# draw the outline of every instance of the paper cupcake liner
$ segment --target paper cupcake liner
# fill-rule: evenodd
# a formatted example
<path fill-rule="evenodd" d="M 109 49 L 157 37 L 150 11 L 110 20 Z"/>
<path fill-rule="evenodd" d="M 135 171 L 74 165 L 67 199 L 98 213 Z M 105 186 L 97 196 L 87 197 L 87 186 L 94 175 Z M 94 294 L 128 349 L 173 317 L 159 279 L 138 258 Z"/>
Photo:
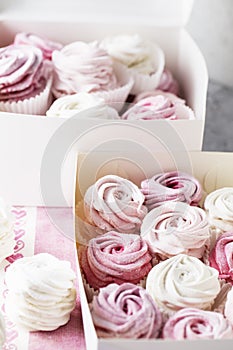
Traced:
<path fill-rule="evenodd" d="M 37 95 L 28 99 L 21 100 L 16 102 L 16 101 L 9 102 L 9 101 L 4 102 L 0 101 L 0 111 L 20 114 L 41 115 L 45 115 L 46 112 L 48 108 L 52 102 L 52 95 L 51 91 L 52 81 L 52 76 L 48 81 L 46 86 L 44 90 Z"/>
<path fill-rule="evenodd" d="M 88 303 L 91 303 L 93 299 L 93 297 L 98 295 L 99 294 L 99 290 L 92 287 L 90 285 L 87 281 L 85 277 L 82 272 L 82 278 L 85 291 Z"/>
<path fill-rule="evenodd" d="M 131 94 L 136 95 L 142 92 L 143 92 L 156 89 L 159 85 L 165 65 L 165 57 L 163 52 L 162 49 L 155 45 L 153 45 L 155 65 L 155 73 L 151 74 L 144 74 L 140 73 L 135 70 L 131 69 L 127 69 L 131 74 L 134 80 L 134 84 L 131 90 Z"/>
<path fill-rule="evenodd" d="M 194 120 L 196 119 L 194 113 L 192 109 L 186 105 L 182 104 L 177 104 L 175 107 L 175 115 L 177 116 L 177 120 Z"/>
<path fill-rule="evenodd" d="M 122 109 L 127 98 L 133 86 L 134 82 L 134 80 L 128 69 L 121 64 L 115 61 L 114 66 L 114 73 L 116 74 L 117 80 L 120 86 L 119 87 L 112 90 L 95 92 L 96 95 L 104 99 L 106 104 L 111 107 L 116 109 L 118 112 Z"/>
<path fill-rule="evenodd" d="M 223 314 L 224 312 L 226 301 L 227 295 L 230 290 L 231 290 L 232 286 L 232 285 L 224 280 L 220 280 L 221 289 L 219 293 L 215 299 L 214 303 L 211 310 L 212 311 L 218 312 Z"/>

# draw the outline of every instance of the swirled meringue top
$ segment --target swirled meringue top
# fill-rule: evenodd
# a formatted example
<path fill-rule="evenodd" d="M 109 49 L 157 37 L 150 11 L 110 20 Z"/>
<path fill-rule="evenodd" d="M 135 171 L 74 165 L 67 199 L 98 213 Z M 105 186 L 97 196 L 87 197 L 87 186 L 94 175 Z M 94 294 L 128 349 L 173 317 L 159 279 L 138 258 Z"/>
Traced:
<path fill-rule="evenodd" d="M 11 46 L 4 47 L 0 49 L 0 101 L 17 101 L 32 97 L 41 92 L 45 87 L 48 77 L 51 73 L 51 66 L 48 61 L 44 62 L 43 61 L 42 51 L 35 47 L 23 45 L 9 45 Z"/>
<path fill-rule="evenodd" d="M 75 274 L 68 261 L 62 261 L 51 255 L 46 253 L 42 253 L 31 257 L 22 258 L 14 262 L 7 270 L 5 278 L 9 292 L 6 301 L 6 309 L 10 319 L 21 327 L 31 331 L 41 330 L 48 331 L 53 330 L 67 323 L 70 317 L 70 313 L 74 309 L 76 300 L 76 293 L 74 285 Z"/>
<path fill-rule="evenodd" d="M 91 118 L 114 119 L 119 119 L 119 116 L 116 110 L 110 107 L 108 107 L 103 99 L 92 94 L 82 92 L 76 94 L 63 96 L 55 100 L 46 113 L 47 116 L 52 117 L 66 117 L 68 118 L 78 114 L 80 114 L 80 118 Z M 86 113 L 78 113 L 84 111 Z"/>
<path fill-rule="evenodd" d="M 158 174 L 149 179 L 142 181 L 141 186 L 141 190 L 145 197 L 145 204 L 149 210 L 157 207 L 163 204 L 168 201 L 175 201 L 183 202 L 187 203 L 191 205 L 198 205 L 202 197 L 203 191 L 199 181 L 192 176 L 188 174 L 181 172 L 175 171 L 170 172 Z"/>
<path fill-rule="evenodd" d="M 222 188 L 215 191 L 211 193 L 206 197 L 204 205 L 205 208 L 208 213 L 208 216 L 210 224 L 221 231 L 233 231 L 233 188 L 231 187 Z"/>
<path fill-rule="evenodd" d="M 159 306 L 167 312 L 171 313 L 187 307 L 203 309 L 209 309 L 214 301 L 220 290 L 220 284 L 218 278 L 218 274 L 217 270 L 204 264 L 203 262 L 196 258 L 182 254 L 179 254 L 158 264 L 152 268 L 148 275 L 146 283 L 146 289 Z"/>
<path fill-rule="evenodd" d="M 141 228 L 141 236 L 148 244 L 150 248 L 150 251 L 163 258 L 168 258 L 178 254 L 185 254 L 201 258 L 209 245 L 210 235 L 209 227 L 205 211 L 197 207 L 192 207 L 185 203 L 179 202 L 167 202 L 167 203 L 150 211 L 144 218 Z"/>
<path fill-rule="evenodd" d="M 190 339 L 188 340 L 216 339 L 233 339 L 233 330 L 230 324 L 226 318 L 222 314 L 215 312 L 207 311 L 191 308 L 185 308 L 180 310 L 169 319 L 166 323 L 163 329 L 163 338 L 168 339 L 179 340 Z"/>
<path fill-rule="evenodd" d="M 105 50 L 101 49 L 96 42 L 87 43 L 79 41 L 77 41 L 63 47 L 63 49 L 59 51 L 54 51 L 52 55 L 52 59 L 55 69 L 55 74 L 53 88 L 54 93 L 56 97 L 68 94 L 73 94 L 79 92 L 95 92 L 115 89 L 118 85 L 117 79 L 114 73 L 113 64 L 112 60 Z"/>
<path fill-rule="evenodd" d="M 153 73 L 155 69 L 153 61 L 153 44 L 145 40 L 141 37 L 136 34 L 134 35 L 120 35 L 106 38 L 101 42 L 100 46 L 104 48 L 112 58 L 118 61 L 123 64 L 129 68 L 137 71 L 144 74 L 149 74 Z"/>
<path fill-rule="evenodd" d="M 52 56 L 52 52 L 55 50 L 61 50 L 63 46 L 62 44 L 55 42 L 31 33 L 19 32 L 21 33 L 17 33 L 14 40 L 14 44 L 17 45 L 27 45 L 36 47 L 40 49 L 43 53 L 43 57 L 46 59 L 51 60 Z"/>
<path fill-rule="evenodd" d="M 121 338 L 158 338 L 162 325 L 162 317 L 161 313 L 148 293 L 141 287 L 129 283 L 125 283 L 120 286 L 116 284 L 111 284 L 104 288 L 100 289 L 99 295 L 94 297 L 91 307 L 91 311 L 94 323 L 99 337 L 108 338 L 114 337 Z"/>
<path fill-rule="evenodd" d="M 212 250 L 211 250 L 209 258 L 210 266 L 214 267 L 219 273 L 219 277 L 233 284 L 233 232 L 225 232 L 218 238 Z"/>
<path fill-rule="evenodd" d="M 146 208 L 143 204 L 144 200 L 144 196 L 136 185 L 130 181 L 121 177 L 113 175 L 106 175 L 100 179 L 86 191 L 84 198 L 85 212 L 86 216 L 90 223 L 106 231 L 113 230 L 121 232 L 132 233 L 139 232 L 142 221 L 147 212 Z"/>
<path fill-rule="evenodd" d="M 171 98 L 169 93 L 160 92 L 159 95 L 155 92 L 152 96 L 143 98 L 137 102 L 131 107 L 122 115 L 122 119 L 129 120 L 151 120 L 164 119 L 168 120 L 187 119 L 193 120 L 195 117 L 193 111 L 187 106 L 183 103 L 177 102 L 180 100 L 176 96 Z"/>
<path fill-rule="evenodd" d="M 6 204 L 2 198 L 0 198 L 0 263 L 7 257 L 8 257 L 14 253 L 14 248 L 16 243 L 14 238 L 14 220 L 9 207 Z"/>
<path fill-rule="evenodd" d="M 96 289 L 103 287 L 111 283 L 121 284 L 125 282 L 138 283 L 145 277 L 152 267 L 151 262 L 151 256 L 148 250 L 147 243 L 142 240 L 139 235 L 132 234 L 128 234 L 111 231 L 90 240 L 87 247 L 80 247 L 79 249 L 80 263 L 86 279 L 90 286 Z"/>

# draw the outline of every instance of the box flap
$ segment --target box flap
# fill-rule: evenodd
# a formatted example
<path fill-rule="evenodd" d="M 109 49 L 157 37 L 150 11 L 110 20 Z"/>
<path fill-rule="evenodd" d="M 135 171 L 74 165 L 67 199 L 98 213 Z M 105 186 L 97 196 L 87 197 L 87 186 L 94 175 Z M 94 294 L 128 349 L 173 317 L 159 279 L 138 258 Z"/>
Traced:
<path fill-rule="evenodd" d="M 146 0 L 139 2 L 132 0 L 83 0 L 68 0 L 64 1 L 48 0 L 33 1 L 27 0 L 16 1 L 12 0 L 2 0 L 0 6 L 1 18 L 24 19 L 31 18 L 29 19 L 58 20 L 62 19 L 69 20 L 78 20 L 76 21 L 90 20 L 96 22 L 126 22 L 142 24 L 165 26 L 184 26 L 187 22 L 189 18 L 194 0 Z"/>

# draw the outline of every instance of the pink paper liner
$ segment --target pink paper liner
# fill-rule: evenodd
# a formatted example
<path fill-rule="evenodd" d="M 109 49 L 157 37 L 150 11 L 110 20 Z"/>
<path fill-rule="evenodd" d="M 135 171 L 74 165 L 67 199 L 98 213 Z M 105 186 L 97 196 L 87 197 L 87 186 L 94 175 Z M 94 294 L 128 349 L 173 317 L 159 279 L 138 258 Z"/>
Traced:
<path fill-rule="evenodd" d="M 118 112 L 122 109 L 125 102 L 133 86 L 134 82 L 134 80 L 132 76 L 127 68 L 121 64 L 117 62 L 115 62 L 113 68 L 114 66 L 114 72 L 117 78 L 117 80 L 120 86 L 112 90 L 105 91 L 101 91 L 94 93 L 96 95 L 104 99 L 106 104 L 111 107 L 116 109 Z"/>
<path fill-rule="evenodd" d="M 51 91 L 52 81 L 52 77 L 50 77 L 44 90 L 34 97 L 30 97 L 29 99 L 26 99 L 15 102 L 15 101 L 10 102 L 8 101 L 4 102 L 0 102 L 0 111 L 5 112 L 24 114 L 37 115 L 45 115 L 46 112 L 52 101 L 52 95 Z"/>
<path fill-rule="evenodd" d="M 157 65 L 156 70 L 154 74 L 143 74 L 136 71 L 132 69 L 128 69 L 128 71 L 132 76 L 134 80 L 134 84 L 131 90 L 131 94 L 136 95 L 142 92 L 143 92 L 156 89 L 159 85 L 163 71 L 164 71 L 165 63 L 165 57 L 163 52 L 162 49 L 155 45 L 153 45 L 154 49 L 154 53 Z"/>

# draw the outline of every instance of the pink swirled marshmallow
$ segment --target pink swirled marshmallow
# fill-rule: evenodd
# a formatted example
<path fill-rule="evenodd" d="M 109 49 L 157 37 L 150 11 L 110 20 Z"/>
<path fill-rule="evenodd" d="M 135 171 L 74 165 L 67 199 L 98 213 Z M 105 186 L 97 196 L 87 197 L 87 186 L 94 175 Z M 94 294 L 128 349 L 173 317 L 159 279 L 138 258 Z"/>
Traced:
<path fill-rule="evenodd" d="M 160 92 L 159 94 L 155 93 L 154 95 L 142 99 L 137 102 L 131 107 L 122 115 L 122 119 L 127 120 L 155 120 L 162 119 L 169 120 L 186 119 L 191 120 L 195 119 L 193 111 L 187 106 L 183 102 L 184 101 L 176 97 L 176 100 L 172 95 L 172 99 L 169 93 Z"/>
<path fill-rule="evenodd" d="M 184 308 L 172 316 L 166 323 L 163 329 L 163 338 L 168 339 L 179 340 L 190 339 L 188 340 L 219 339 L 233 339 L 233 330 L 230 324 L 226 318 L 222 314 L 215 312 L 201 310 L 193 308 Z"/>
<path fill-rule="evenodd" d="M 53 51 L 62 49 L 63 45 L 57 42 L 52 41 L 34 34 L 30 33 L 20 32 L 22 33 L 17 33 L 14 40 L 14 44 L 17 45 L 27 45 L 36 47 L 40 49 L 43 53 L 44 60 L 45 59 L 51 60 Z"/>
<path fill-rule="evenodd" d="M 170 172 L 161 173 L 154 176 L 148 179 L 143 180 L 141 184 L 141 190 L 145 197 L 145 204 L 149 210 L 157 207 L 163 204 L 168 201 L 176 201 L 183 202 L 187 203 L 191 205 L 197 206 L 200 201 L 202 197 L 203 191 L 201 185 L 197 179 L 190 175 L 183 172 L 175 171 Z"/>
<path fill-rule="evenodd" d="M 116 284 L 111 284 L 104 288 L 100 289 L 99 295 L 94 297 L 91 307 L 91 311 L 94 323 L 99 337 L 107 338 L 111 338 L 115 337 L 120 338 L 158 338 L 162 325 L 162 315 L 158 308 L 148 293 L 142 287 L 136 286 L 130 283 L 125 283 L 120 286 Z"/>
<path fill-rule="evenodd" d="M 80 263 L 85 277 L 90 286 L 96 289 L 103 287 L 111 283 L 121 284 L 125 282 L 138 283 L 146 276 L 152 267 L 151 262 L 151 256 L 148 249 L 147 243 L 140 238 L 140 236 L 133 234 L 128 234 L 111 231 L 107 233 L 91 239 L 89 242 L 87 247 L 80 247 L 79 250 Z"/>
<path fill-rule="evenodd" d="M 113 175 L 106 175 L 100 179 L 86 191 L 84 198 L 84 205 L 86 217 L 91 224 L 107 231 L 112 230 L 116 230 L 120 232 L 132 233 L 139 232 L 142 221 L 148 211 L 143 204 L 144 200 L 144 196 L 136 185 L 130 181 L 121 177 Z"/>
<path fill-rule="evenodd" d="M 211 250 L 209 258 L 210 266 L 214 267 L 219 273 L 219 278 L 223 279 L 232 284 L 233 284 L 233 232 L 226 232 L 221 235 L 217 240 L 212 250 Z"/>

